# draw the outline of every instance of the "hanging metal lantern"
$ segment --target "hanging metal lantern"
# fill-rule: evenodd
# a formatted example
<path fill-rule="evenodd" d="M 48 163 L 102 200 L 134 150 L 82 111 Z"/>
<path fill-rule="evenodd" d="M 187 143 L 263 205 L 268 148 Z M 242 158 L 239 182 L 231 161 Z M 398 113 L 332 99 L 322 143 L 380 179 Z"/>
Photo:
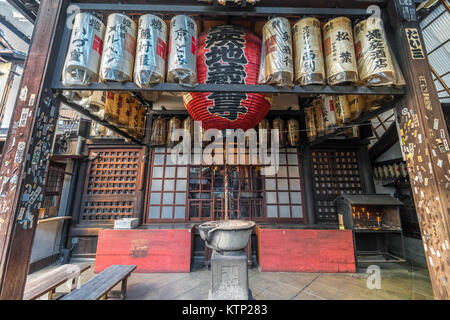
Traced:
<path fill-rule="evenodd" d="M 105 37 L 105 42 L 100 69 L 100 77 L 102 81 L 113 81 L 124 82 L 132 80 L 133 72 L 133 67 L 135 58 L 136 36 L 136 24 L 129 16 L 121 14 L 109 14 Z"/>
<path fill-rule="evenodd" d="M 202 84 L 245 84 L 252 85 L 257 83 L 261 54 L 261 41 L 257 36 L 239 26 L 229 25 L 224 25 L 210 28 L 208 32 L 201 34 L 199 38 L 199 46 L 197 54 L 198 82 Z M 241 129 L 246 130 L 255 127 L 267 114 L 270 108 L 270 103 L 262 94 L 233 92 L 200 92 L 202 93 L 193 92 L 183 95 L 184 103 L 191 117 L 196 121 L 202 121 L 202 126 L 205 130 L 215 128 L 220 130 L 227 129 Z"/>

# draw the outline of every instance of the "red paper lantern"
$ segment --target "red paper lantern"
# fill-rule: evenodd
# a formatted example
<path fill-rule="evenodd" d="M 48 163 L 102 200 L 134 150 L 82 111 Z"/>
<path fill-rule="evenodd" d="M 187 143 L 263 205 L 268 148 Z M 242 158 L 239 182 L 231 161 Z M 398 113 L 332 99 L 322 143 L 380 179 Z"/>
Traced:
<path fill-rule="evenodd" d="M 261 57 L 261 40 L 254 34 L 239 26 L 229 25 L 224 25 L 210 28 L 207 32 L 200 34 L 197 55 L 197 76 L 199 84 L 247 84 L 252 85 L 257 83 Z M 203 92 L 199 93 L 189 93 L 184 96 L 185 105 L 192 118 L 196 121 L 202 121 L 202 126 L 205 130 L 215 128 L 220 130 L 227 129 L 241 129 L 246 130 L 254 127 L 265 118 L 270 108 L 270 103 L 262 94 L 233 92 L 229 93 L 221 92 Z"/>

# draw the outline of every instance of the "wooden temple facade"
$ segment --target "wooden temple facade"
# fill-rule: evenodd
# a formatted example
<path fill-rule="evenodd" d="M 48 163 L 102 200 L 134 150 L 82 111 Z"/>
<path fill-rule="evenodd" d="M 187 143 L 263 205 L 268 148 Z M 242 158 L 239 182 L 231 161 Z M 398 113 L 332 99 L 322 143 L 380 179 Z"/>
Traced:
<path fill-rule="evenodd" d="M 375 194 L 374 173 L 369 152 L 366 128 L 369 120 L 388 110 L 394 109 L 424 248 L 436 300 L 450 298 L 450 231 L 449 192 L 450 177 L 448 130 L 433 82 L 415 9 L 414 1 L 357 0 L 325 1 L 262 1 L 253 6 L 243 3 L 240 8 L 218 7 L 202 2 L 185 0 L 182 6 L 176 1 L 94 1 L 42 0 L 40 6 L 13 119 L 5 145 L 0 172 L 0 299 L 18 299 L 22 298 L 42 196 L 48 169 L 60 104 L 65 104 L 116 133 L 122 139 L 90 139 L 79 162 L 72 200 L 71 222 L 67 244 L 78 243 L 73 254 L 82 257 L 96 257 L 96 271 L 101 271 L 112 263 L 138 265 L 136 272 L 189 272 L 196 256 L 208 261 L 210 253 L 204 246 L 195 227 L 198 223 L 224 218 L 224 166 L 182 165 L 172 163 L 168 147 L 150 145 L 153 119 L 186 118 L 189 114 L 183 109 L 156 108 L 142 97 L 143 92 L 186 92 L 187 88 L 170 82 L 143 89 L 131 83 L 92 83 L 89 87 L 77 86 L 65 87 L 60 80 L 70 34 L 67 19 L 77 11 L 133 14 L 156 13 L 169 21 L 175 14 L 188 14 L 197 20 L 200 32 L 218 24 L 242 24 L 260 36 L 262 27 L 269 17 L 280 16 L 294 20 L 311 15 L 325 19 L 340 16 L 356 19 L 370 16 L 369 5 L 379 6 L 389 40 L 407 84 L 403 87 L 323 86 L 295 86 L 291 88 L 266 85 L 223 85 L 201 84 L 191 88 L 192 92 L 243 92 L 297 95 L 299 109 L 270 109 L 267 119 L 297 119 L 305 129 L 305 96 L 322 94 L 337 95 L 387 95 L 395 98 L 375 110 L 363 114 L 348 125 L 360 127 L 360 137 L 342 139 L 343 129 L 309 142 L 304 131 L 301 135 L 300 147 L 287 146 L 280 149 L 280 169 L 276 176 L 261 176 L 259 165 L 233 166 L 231 172 L 234 183 L 230 218 L 254 220 L 258 226 L 248 249 L 249 259 L 254 255 L 261 271 L 356 272 L 354 231 L 348 228 L 341 230 L 334 200 L 341 194 L 358 196 Z M 131 91 L 146 108 L 145 136 L 139 139 L 114 124 L 99 118 L 64 98 L 62 90 Z M 137 218 L 140 226 L 129 230 L 113 230 L 114 219 Z"/>

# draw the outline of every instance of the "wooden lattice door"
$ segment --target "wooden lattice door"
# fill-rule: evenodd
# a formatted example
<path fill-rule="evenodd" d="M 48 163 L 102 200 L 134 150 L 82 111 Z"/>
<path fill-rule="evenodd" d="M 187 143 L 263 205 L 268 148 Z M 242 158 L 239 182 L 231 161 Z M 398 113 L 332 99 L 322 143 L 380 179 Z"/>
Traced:
<path fill-rule="evenodd" d="M 102 148 L 94 147 L 89 149 L 89 158 L 92 159 L 89 163 L 84 189 L 81 208 L 80 222 L 111 222 L 116 219 L 125 218 L 140 218 L 141 214 L 141 208 L 140 201 L 142 194 L 142 184 L 144 163 L 144 150 L 141 148 Z"/>

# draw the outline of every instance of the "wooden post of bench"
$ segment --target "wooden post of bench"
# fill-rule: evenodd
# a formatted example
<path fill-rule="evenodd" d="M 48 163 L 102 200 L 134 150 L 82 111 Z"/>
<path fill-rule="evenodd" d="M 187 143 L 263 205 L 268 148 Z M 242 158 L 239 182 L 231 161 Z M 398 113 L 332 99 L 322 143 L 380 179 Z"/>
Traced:
<path fill-rule="evenodd" d="M 123 300 L 124 300 L 126 296 L 127 282 L 129 276 L 127 276 L 127 277 L 123 279 L 121 286 L 121 290 L 120 299 Z"/>

